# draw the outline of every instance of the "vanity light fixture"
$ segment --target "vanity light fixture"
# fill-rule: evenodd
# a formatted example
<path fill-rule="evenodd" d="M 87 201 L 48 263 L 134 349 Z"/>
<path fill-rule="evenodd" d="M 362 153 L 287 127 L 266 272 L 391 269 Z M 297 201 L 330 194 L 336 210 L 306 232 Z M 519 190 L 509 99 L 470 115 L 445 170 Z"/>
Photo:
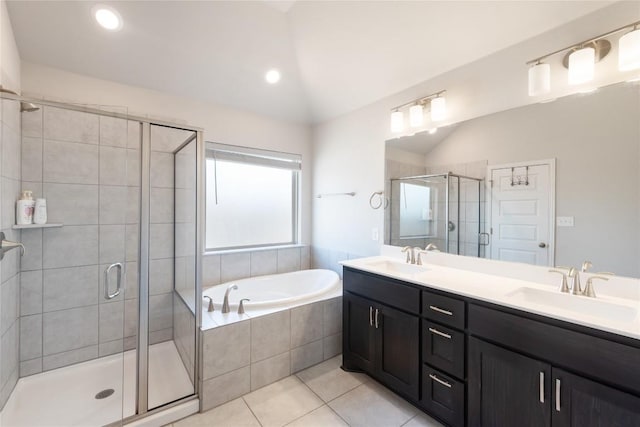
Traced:
<path fill-rule="evenodd" d="M 391 132 L 395 133 L 399 133 L 403 131 L 404 129 L 404 117 L 403 112 L 399 111 L 396 110 L 391 113 L 391 124 L 390 126 Z"/>
<path fill-rule="evenodd" d="M 619 58 L 618 66 L 620 71 L 630 71 L 640 68 L 640 24 L 638 23 L 634 26 L 633 30 L 622 36 L 619 41 Z"/>
<path fill-rule="evenodd" d="M 568 83 L 571 85 L 579 85 L 593 80 L 595 72 L 595 49 L 592 47 L 584 47 L 579 49 L 578 49 L 569 54 L 568 61 Z"/>
<path fill-rule="evenodd" d="M 550 64 L 546 63 L 538 62 L 530 67 L 528 73 L 529 88 L 528 90 L 529 96 L 537 96 L 549 93 L 551 89 L 551 69 Z"/>
<path fill-rule="evenodd" d="M 568 70 L 568 85 L 581 85 L 594 79 L 595 73 L 595 64 L 607 56 L 611 49 L 611 42 L 605 38 L 629 29 L 632 30 L 619 39 L 619 70 L 623 72 L 640 68 L 640 20 L 598 36 L 552 52 L 527 62 L 529 66 L 528 75 L 529 96 L 540 96 L 550 92 L 551 70 L 550 64 L 542 62 L 548 58 L 560 53 L 565 53 L 562 63 Z"/>
<path fill-rule="evenodd" d="M 436 122 L 444 120 L 447 116 L 446 105 L 446 100 L 444 96 L 445 90 L 420 98 L 407 103 L 403 104 L 392 109 L 391 118 L 391 133 L 399 133 L 404 131 L 404 114 L 402 110 L 409 107 L 409 125 L 413 128 L 419 128 L 424 126 L 424 109 L 428 104 L 430 108 L 430 117 L 432 122 Z"/>
<path fill-rule="evenodd" d="M 415 128 L 416 127 L 421 127 L 424 122 L 424 110 L 422 104 L 417 104 L 409 108 L 409 118 L 410 126 Z"/>

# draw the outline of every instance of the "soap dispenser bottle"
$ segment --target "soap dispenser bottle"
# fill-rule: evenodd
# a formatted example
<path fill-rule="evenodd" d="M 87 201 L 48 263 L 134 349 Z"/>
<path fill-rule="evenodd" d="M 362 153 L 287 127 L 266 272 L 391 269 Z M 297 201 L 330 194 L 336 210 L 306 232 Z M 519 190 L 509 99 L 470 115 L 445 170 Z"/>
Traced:
<path fill-rule="evenodd" d="M 20 199 L 16 202 L 16 223 L 19 225 L 25 225 L 32 224 L 35 202 L 32 197 L 32 191 L 26 190 L 22 191 Z"/>

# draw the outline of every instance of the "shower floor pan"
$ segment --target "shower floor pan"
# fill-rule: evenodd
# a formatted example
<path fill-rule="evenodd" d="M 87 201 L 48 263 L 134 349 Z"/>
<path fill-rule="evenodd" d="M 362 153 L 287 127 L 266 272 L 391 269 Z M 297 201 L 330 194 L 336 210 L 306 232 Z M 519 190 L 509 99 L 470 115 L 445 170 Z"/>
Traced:
<path fill-rule="evenodd" d="M 2 412 L 0 425 L 5 426 L 101 426 L 118 421 L 135 414 L 136 386 L 136 353 L 134 349 L 126 352 L 113 355 L 19 379 L 11 396 Z M 193 394 L 193 386 L 172 340 L 149 346 L 149 408 L 151 409 L 183 397 Z M 112 388 L 113 393 L 101 399 L 96 398 L 97 393 L 108 394 Z"/>

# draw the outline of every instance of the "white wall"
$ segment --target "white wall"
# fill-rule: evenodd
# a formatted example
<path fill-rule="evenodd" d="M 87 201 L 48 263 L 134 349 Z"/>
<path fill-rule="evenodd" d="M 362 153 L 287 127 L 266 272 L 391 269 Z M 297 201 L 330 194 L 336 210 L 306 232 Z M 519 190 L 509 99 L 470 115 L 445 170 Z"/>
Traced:
<path fill-rule="evenodd" d="M 184 124 L 188 124 L 204 128 L 205 140 L 228 144 L 282 151 L 301 155 L 303 171 L 302 186 L 302 243 L 310 243 L 310 231 L 311 149 L 309 128 L 304 125 L 275 120 L 251 113 L 164 93 L 71 73 L 37 64 L 22 62 L 22 82 L 23 94 L 38 98 L 94 105 L 127 107 L 129 114 L 142 115 Z"/>
<path fill-rule="evenodd" d="M 384 142 L 391 137 L 389 130 L 389 117 L 391 108 L 417 98 L 445 89 L 447 93 L 447 103 L 451 123 L 458 122 L 537 102 L 527 96 L 527 72 L 526 61 L 639 19 L 640 13 L 637 2 L 620 2 L 564 26 L 423 83 L 349 114 L 315 126 L 313 132 L 313 193 L 335 191 L 358 191 L 357 197 L 351 198 L 313 199 L 313 244 L 331 252 L 367 255 L 379 253 L 382 240 L 376 241 L 371 240 L 371 230 L 377 227 L 382 235 L 383 213 L 370 208 L 367 202 L 371 193 L 384 188 Z M 598 65 L 598 84 L 604 85 L 630 76 L 614 72 L 616 57 L 613 51 L 607 61 Z M 567 93 L 566 85 L 558 87 L 559 77 L 552 80 L 558 88 L 554 94 L 561 95 Z M 556 64 L 552 66 L 553 73 L 559 72 L 560 66 Z"/>
<path fill-rule="evenodd" d="M 5 0 L 0 0 L 0 84 L 5 88 L 19 93 L 21 85 L 20 66 L 20 58 L 17 46 L 15 40 L 12 27 L 7 9 Z"/>

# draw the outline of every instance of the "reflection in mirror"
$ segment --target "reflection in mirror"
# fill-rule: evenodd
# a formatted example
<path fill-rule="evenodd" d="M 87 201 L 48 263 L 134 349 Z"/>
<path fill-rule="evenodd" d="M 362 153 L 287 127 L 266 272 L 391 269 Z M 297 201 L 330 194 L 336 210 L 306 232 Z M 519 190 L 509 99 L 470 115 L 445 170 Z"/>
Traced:
<path fill-rule="evenodd" d="M 482 180 L 449 173 L 445 174 L 428 175 L 390 179 L 390 207 L 389 240 L 392 245 L 401 246 L 424 247 L 431 243 L 440 250 L 450 253 L 474 256 L 480 256 L 481 248 L 479 237 L 481 232 L 480 227 Z"/>
<path fill-rule="evenodd" d="M 397 246 L 411 245 L 424 247 L 426 243 L 440 241 L 439 249 L 450 253 L 548 265 L 581 265 L 586 259 L 593 262 L 593 271 L 612 271 L 622 276 L 640 277 L 640 105 L 640 85 L 636 83 L 621 83 L 602 88 L 592 93 L 571 95 L 552 102 L 529 105 L 477 118 L 439 129 L 434 135 L 426 132 L 387 141 L 385 160 L 385 194 L 391 203 L 385 212 L 385 244 Z M 478 199 L 479 211 L 476 228 L 467 210 L 462 211 L 464 189 L 447 201 L 441 194 L 447 186 L 415 180 L 416 176 L 435 175 L 444 176 L 449 173 L 484 180 Z M 445 233 L 443 217 L 447 204 L 455 229 Z M 428 187 L 429 191 L 401 186 L 400 183 Z M 508 199 L 518 192 L 522 201 L 514 203 Z M 509 246 L 517 239 L 526 251 Z M 421 202 L 409 200 L 419 194 L 425 198 Z M 401 226 L 404 217 L 413 218 L 409 224 Z M 455 194 L 451 178 L 448 187 L 451 194 Z M 471 243 L 476 243 L 478 250 L 471 250 Z M 524 185 L 528 176 L 530 185 Z"/>

